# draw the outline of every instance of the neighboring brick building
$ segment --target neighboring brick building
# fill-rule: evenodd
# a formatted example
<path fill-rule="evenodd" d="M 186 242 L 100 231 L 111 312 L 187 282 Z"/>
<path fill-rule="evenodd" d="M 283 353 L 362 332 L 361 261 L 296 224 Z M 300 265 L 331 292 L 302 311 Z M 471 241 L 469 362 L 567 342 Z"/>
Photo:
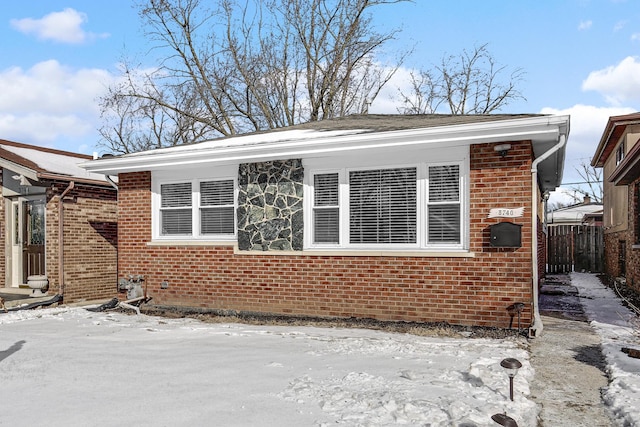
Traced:
<path fill-rule="evenodd" d="M 218 310 L 345 318 L 354 317 L 396 321 L 437 322 L 505 327 L 509 325 L 508 305 L 524 302 L 523 325 L 533 324 L 532 335 L 541 330 L 536 299 L 544 251 L 540 218 L 542 194 L 556 188 L 561 180 L 569 118 L 538 115 L 424 116 L 385 116 L 367 115 L 310 123 L 289 128 L 97 160 L 82 166 L 93 172 L 119 176 L 119 274 L 144 274 L 149 293 L 156 304 Z M 502 222 L 514 223 L 501 230 L 491 227 Z"/>
<path fill-rule="evenodd" d="M 614 278 L 626 278 L 627 284 L 640 292 L 640 113 L 610 117 L 604 131 L 591 163 L 595 167 L 603 168 L 603 202 L 604 210 L 603 223 L 605 230 L 605 273 Z"/>
<path fill-rule="evenodd" d="M 3 201 L 0 205 L 0 217 L 4 219 L 0 224 L 0 235 L 3 243 L 0 247 L 3 273 L 0 277 L 0 288 L 15 288 L 26 287 L 29 277 L 46 276 L 49 284 L 48 295 L 62 294 L 64 303 L 109 298 L 117 296 L 117 192 L 103 175 L 88 173 L 77 164 L 91 160 L 88 156 L 8 141 L 0 140 L 0 175 Z"/>

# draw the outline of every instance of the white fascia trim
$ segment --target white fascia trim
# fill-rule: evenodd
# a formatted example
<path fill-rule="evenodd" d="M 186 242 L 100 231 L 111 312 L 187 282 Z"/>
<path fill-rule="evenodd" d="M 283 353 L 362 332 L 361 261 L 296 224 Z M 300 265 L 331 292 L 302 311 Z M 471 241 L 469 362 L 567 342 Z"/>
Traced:
<path fill-rule="evenodd" d="M 91 172 L 115 175 L 119 173 L 152 170 L 202 164 L 216 164 L 264 161 L 288 158 L 301 158 L 365 150 L 415 146 L 456 146 L 495 142 L 526 140 L 541 141 L 557 140 L 560 134 L 568 131 L 568 116 L 543 116 L 537 117 L 458 125 L 383 132 L 369 132 L 364 129 L 361 133 L 336 136 L 240 144 L 225 146 L 204 146 L 195 143 L 190 149 L 180 145 L 177 149 L 154 150 L 130 156 L 96 160 L 79 165 Z"/>
<path fill-rule="evenodd" d="M 28 168 L 5 159 L 0 159 L 0 168 L 4 168 L 9 170 L 13 172 L 24 176 L 34 181 L 38 181 L 38 176 L 37 172 L 32 169 Z"/>

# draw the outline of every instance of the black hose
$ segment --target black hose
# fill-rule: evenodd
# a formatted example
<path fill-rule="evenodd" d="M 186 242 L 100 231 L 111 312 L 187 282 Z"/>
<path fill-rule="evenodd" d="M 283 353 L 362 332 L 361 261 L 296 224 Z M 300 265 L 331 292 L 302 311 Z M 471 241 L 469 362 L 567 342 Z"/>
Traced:
<path fill-rule="evenodd" d="M 17 311 L 24 310 L 32 309 L 51 305 L 62 302 L 64 296 L 60 295 L 55 295 L 54 297 L 48 300 L 44 301 L 35 302 L 28 304 L 14 307 L 6 309 L 6 311 L 0 311 L 0 313 L 5 312 Z"/>

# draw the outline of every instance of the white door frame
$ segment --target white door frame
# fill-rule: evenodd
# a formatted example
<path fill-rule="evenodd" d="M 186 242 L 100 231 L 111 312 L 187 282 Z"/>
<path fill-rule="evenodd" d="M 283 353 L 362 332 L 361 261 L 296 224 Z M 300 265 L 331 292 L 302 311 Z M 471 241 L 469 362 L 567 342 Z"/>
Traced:
<path fill-rule="evenodd" d="M 11 268 L 10 281 L 10 287 L 18 287 L 24 283 L 22 278 L 23 272 L 22 266 L 23 250 L 23 229 L 22 225 L 24 197 L 20 197 L 9 202 L 9 217 L 7 223 L 9 226 L 7 230 L 7 237 L 10 241 L 11 253 L 10 251 L 11 260 L 10 264 Z"/>
<path fill-rule="evenodd" d="M 24 249 L 25 238 L 24 233 L 25 226 L 24 222 L 25 218 L 25 202 L 33 200 L 44 199 L 44 195 L 38 195 L 36 196 L 23 196 L 10 200 L 6 206 L 7 208 L 7 239 L 9 248 L 9 255 L 10 259 L 7 259 L 6 266 L 10 269 L 10 273 L 6 274 L 6 278 L 9 282 L 7 287 L 17 288 L 26 284 L 26 277 L 23 277 Z"/>

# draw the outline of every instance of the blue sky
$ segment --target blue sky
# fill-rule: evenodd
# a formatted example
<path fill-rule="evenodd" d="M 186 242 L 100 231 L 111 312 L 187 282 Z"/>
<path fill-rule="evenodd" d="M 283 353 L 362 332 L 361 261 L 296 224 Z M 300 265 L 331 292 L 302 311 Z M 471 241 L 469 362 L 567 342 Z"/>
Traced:
<path fill-rule="evenodd" d="M 456 54 L 486 43 L 495 60 L 509 69 L 520 68 L 526 73 L 518 88 L 526 99 L 511 104 L 500 112 L 571 114 L 571 132 L 568 143 L 564 176 L 566 182 L 579 181 L 575 169 L 582 162 L 589 162 L 609 116 L 640 111 L 640 0 L 491 0 L 475 1 L 417 0 L 412 3 L 402 3 L 378 8 L 372 23 L 381 30 L 397 27 L 403 28 L 395 43 L 388 46 L 390 52 L 413 46 L 415 50 L 386 92 L 377 99 L 370 112 L 396 113 L 394 101 L 387 95 L 405 82 L 409 69 L 433 67 L 445 53 Z M 100 120 L 96 100 L 117 76 L 117 66 L 125 51 L 143 58 L 149 46 L 141 31 L 137 13 L 131 0 L 90 1 L 86 0 L 30 0 L 2 4 L 0 32 L 0 138 L 83 153 L 101 152 L 97 130 Z"/>

